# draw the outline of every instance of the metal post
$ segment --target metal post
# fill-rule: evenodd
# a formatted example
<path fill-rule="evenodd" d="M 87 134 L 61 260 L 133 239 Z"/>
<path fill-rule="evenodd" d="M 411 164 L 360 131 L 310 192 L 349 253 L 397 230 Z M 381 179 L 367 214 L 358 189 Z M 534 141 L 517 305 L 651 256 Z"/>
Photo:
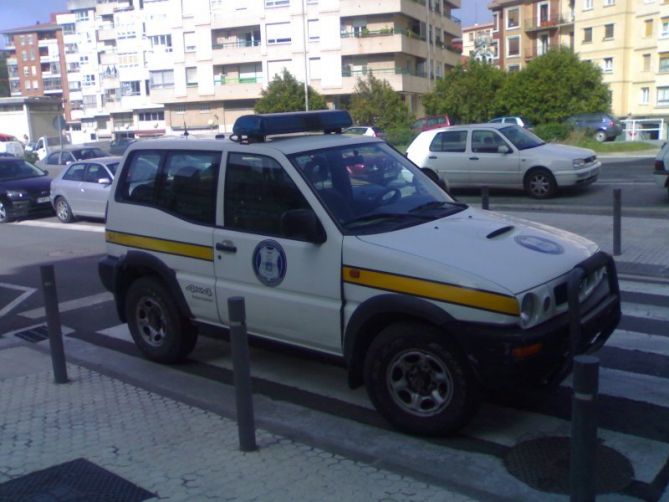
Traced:
<path fill-rule="evenodd" d="M 614 256 L 619 256 L 621 253 L 621 189 L 617 188 L 613 190 L 613 252 Z"/>
<path fill-rule="evenodd" d="M 41 265 L 40 269 L 49 337 L 50 350 L 55 383 L 60 384 L 68 382 L 66 365 L 59 312 L 54 269 L 54 265 Z"/>
<path fill-rule="evenodd" d="M 484 211 L 489 209 L 489 187 L 484 185 L 481 189 L 481 194 L 482 198 L 481 207 Z"/>
<path fill-rule="evenodd" d="M 595 474 L 597 445 L 597 404 L 599 359 L 593 356 L 582 355 L 574 358 L 573 394 L 572 403 L 572 424 L 570 454 L 570 502 L 594 502 L 596 493 L 596 478 Z"/>
<path fill-rule="evenodd" d="M 227 300 L 230 322 L 230 332 L 235 388 L 239 442 L 241 451 L 253 451 L 257 449 L 255 434 L 254 414 L 252 396 L 248 341 L 245 320 L 245 305 L 243 297 L 232 297 Z"/>

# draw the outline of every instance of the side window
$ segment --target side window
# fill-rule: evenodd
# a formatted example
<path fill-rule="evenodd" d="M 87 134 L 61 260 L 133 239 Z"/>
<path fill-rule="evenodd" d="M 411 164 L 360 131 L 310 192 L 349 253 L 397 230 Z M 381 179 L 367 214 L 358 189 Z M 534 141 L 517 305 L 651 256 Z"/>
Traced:
<path fill-rule="evenodd" d="M 160 185 L 158 191 L 158 206 L 169 212 L 189 220 L 209 225 L 213 225 L 215 221 L 216 190 L 221 156 L 221 152 L 199 151 L 175 151 L 169 153 L 166 158 Z"/>
<path fill-rule="evenodd" d="M 84 178 L 84 182 L 96 183 L 102 178 L 108 178 L 108 175 L 106 171 L 101 165 L 97 164 L 88 164 Z"/>
<path fill-rule="evenodd" d="M 495 132 L 490 130 L 476 130 L 472 132 L 472 152 L 481 153 L 498 153 L 498 147 L 506 144 L 502 138 Z"/>
<path fill-rule="evenodd" d="M 466 146 L 467 131 L 444 131 L 437 134 L 430 145 L 430 151 L 437 152 L 465 152 Z"/>
<path fill-rule="evenodd" d="M 281 225 L 283 213 L 290 210 L 310 208 L 307 201 L 289 176 L 277 161 L 269 157 L 251 154 L 230 153 L 226 170 L 224 203 L 225 227 L 230 229 L 266 235 L 285 236 Z"/>
<path fill-rule="evenodd" d="M 60 162 L 60 152 L 56 152 L 49 155 L 46 162 L 48 164 L 59 164 Z"/>
<path fill-rule="evenodd" d="M 63 180 L 74 181 L 82 181 L 84 177 L 85 169 L 85 164 L 74 164 L 69 167 L 67 171 L 63 176 Z"/>
<path fill-rule="evenodd" d="M 156 151 L 134 151 L 127 162 L 121 178 L 117 192 L 117 200 L 151 205 L 155 205 L 155 195 L 157 183 L 158 169 L 161 163 L 164 153 Z"/>

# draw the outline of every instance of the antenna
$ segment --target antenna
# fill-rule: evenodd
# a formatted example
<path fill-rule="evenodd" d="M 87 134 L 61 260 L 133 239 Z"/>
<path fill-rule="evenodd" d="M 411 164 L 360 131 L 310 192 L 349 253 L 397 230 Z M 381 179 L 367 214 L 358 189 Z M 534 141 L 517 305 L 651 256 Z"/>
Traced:
<path fill-rule="evenodd" d="M 188 138 L 189 134 L 186 123 L 185 118 L 184 119 L 184 131 L 183 136 Z"/>

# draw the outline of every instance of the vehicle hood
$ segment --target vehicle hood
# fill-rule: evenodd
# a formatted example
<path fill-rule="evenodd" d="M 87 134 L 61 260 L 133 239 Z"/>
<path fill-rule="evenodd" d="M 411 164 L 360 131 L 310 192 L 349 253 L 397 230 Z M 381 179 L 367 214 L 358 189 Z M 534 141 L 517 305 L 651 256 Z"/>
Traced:
<path fill-rule="evenodd" d="M 596 244 L 584 238 L 566 231 L 545 225 L 496 213 L 468 208 L 463 212 L 424 224 L 384 234 L 362 235 L 358 238 L 369 244 L 380 246 L 391 252 L 403 255 L 402 262 L 409 264 L 418 261 L 431 263 L 432 276 L 426 279 L 437 280 L 443 273 L 459 271 L 465 275 L 476 276 L 487 282 L 495 283 L 501 288 L 516 294 L 556 278 L 566 273 L 577 264 L 594 254 L 599 249 Z"/>
<path fill-rule="evenodd" d="M 521 151 L 520 154 L 531 154 L 532 156 L 543 157 L 552 157 L 562 159 L 583 159 L 596 155 L 594 151 L 589 149 L 566 145 L 550 143 L 547 143 L 538 147 Z"/>
<path fill-rule="evenodd" d="M 26 191 L 32 194 L 44 192 L 48 195 L 50 190 L 50 178 L 46 176 L 41 176 L 0 182 L 0 190 L 4 191 L 7 190 L 21 190 Z"/>

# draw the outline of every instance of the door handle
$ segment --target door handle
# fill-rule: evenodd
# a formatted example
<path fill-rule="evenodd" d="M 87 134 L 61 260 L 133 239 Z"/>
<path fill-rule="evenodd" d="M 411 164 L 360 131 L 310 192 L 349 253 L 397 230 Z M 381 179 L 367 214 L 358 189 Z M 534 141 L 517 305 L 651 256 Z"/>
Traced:
<path fill-rule="evenodd" d="M 235 245 L 231 242 L 233 241 L 226 240 L 226 241 L 216 243 L 215 247 L 217 251 L 233 253 L 236 253 L 237 249 Z"/>
<path fill-rule="evenodd" d="M 432 159 L 437 159 L 437 156 L 430 156 L 427 158 Z"/>
<path fill-rule="evenodd" d="M 479 160 L 479 157 L 469 157 L 469 160 Z"/>

